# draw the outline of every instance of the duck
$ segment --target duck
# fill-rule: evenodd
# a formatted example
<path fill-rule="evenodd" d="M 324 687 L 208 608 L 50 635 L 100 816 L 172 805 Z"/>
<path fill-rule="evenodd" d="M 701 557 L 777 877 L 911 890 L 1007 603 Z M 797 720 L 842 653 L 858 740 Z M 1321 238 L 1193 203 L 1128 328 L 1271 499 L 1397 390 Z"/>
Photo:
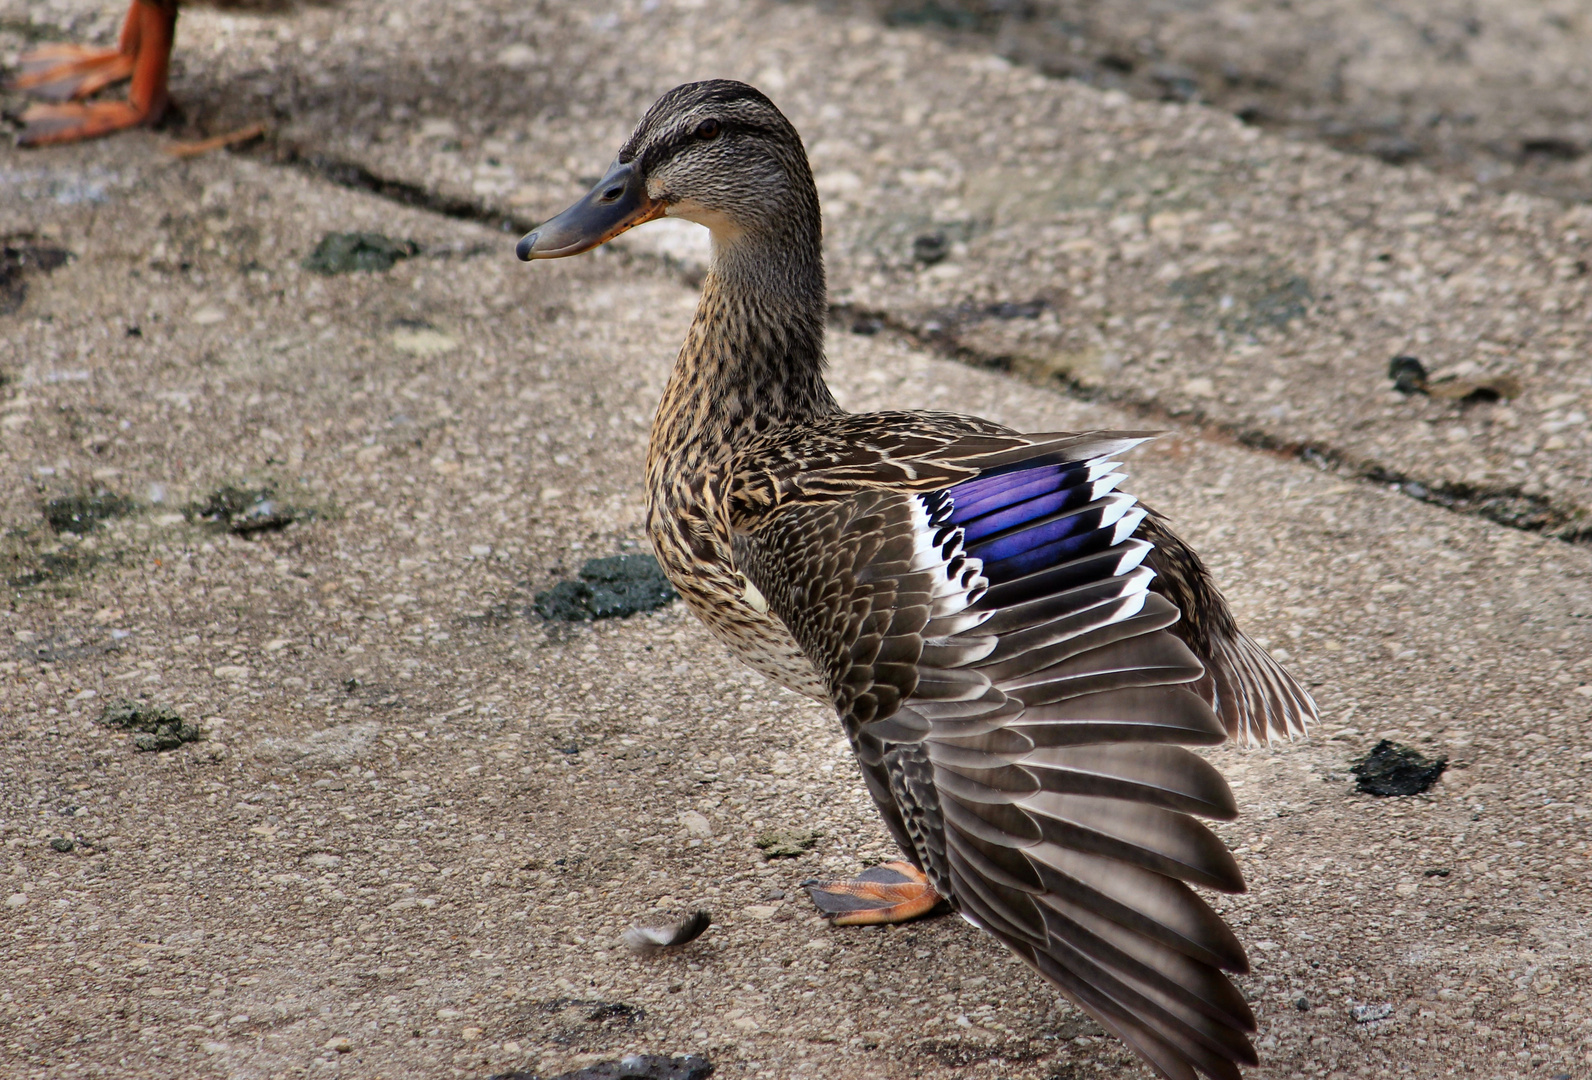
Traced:
<path fill-rule="evenodd" d="M 1166 1078 L 1239 1078 L 1241 1065 L 1256 1065 L 1256 1019 L 1230 976 L 1249 970 L 1244 946 L 1197 888 L 1237 894 L 1246 888 L 1236 859 L 1202 819 L 1232 820 L 1239 810 L 1227 781 L 1192 748 L 1297 738 L 1317 716 L 1312 698 L 1237 622 L 1202 561 L 1155 512 L 1124 490 L 1119 458 L 1154 434 L 1140 431 L 1021 432 L 981 418 L 933 411 L 845 412 L 825 382 L 826 291 L 820 202 L 800 135 L 767 95 L 739 81 L 707 80 L 673 88 L 648 109 L 594 189 L 517 242 L 524 261 L 577 256 L 654 217 L 680 217 L 709 229 L 712 254 L 696 310 L 656 411 L 646 460 L 646 529 L 662 568 L 693 613 L 740 659 L 776 683 L 834 708 L 867 788 L 902 856 L 848 880 L 806 882 L 813 903 L 838 926 L 904 922 L 947 907 L 992 936 Z"/>
<path fill-rule="evenodd" d="M 45 100 L 26 109 L 21 116 L 24 126 L 17 139 L 20 146 L 37 146 L 80 141 L 159 121 L 169 105 L 168 79 L 178 13 L 178 0 L 131 0 L 116 49 L 101 49 L 67 43 L 53 43 L 23 55 L 8 88 Z M 86 101 L 92 94 L 129 78 L 132 82 L 126 100 Z"/>

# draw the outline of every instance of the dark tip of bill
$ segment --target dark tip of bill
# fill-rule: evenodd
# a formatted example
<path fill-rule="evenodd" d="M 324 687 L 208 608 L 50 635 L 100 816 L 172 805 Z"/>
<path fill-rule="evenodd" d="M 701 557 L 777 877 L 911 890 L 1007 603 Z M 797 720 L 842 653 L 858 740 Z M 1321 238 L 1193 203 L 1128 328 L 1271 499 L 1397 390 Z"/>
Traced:
<path fill-rule="evenodd" d="M 533 231 L 522 238 L 516 246 L 515 252 L 520 261 L 531 261 L 531 255 L 532 249 L 539 236 L 539 232 Z"/>

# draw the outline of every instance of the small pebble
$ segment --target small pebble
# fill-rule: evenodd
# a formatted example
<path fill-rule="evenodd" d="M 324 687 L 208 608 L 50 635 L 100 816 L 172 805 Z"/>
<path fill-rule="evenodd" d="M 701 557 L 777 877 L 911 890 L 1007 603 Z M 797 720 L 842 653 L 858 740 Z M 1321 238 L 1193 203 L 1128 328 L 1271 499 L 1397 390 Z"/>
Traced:
<path fill-rule="evenodd" d="M 1356 1023 L 1367 1024 L 1388 1018 L 1393 1013 L 1393 1006 L 1389 1003 L 1359 1005 L 1351 1007 L 1351 1016 Z"/>
<path fill-rule="evenodd" d="M 1418 358 L 1408 355 L 1395 356 L 1390 362 L 1388 369 L 1388 377 L 1393 381 L 1394 389 L 1403 394 L 1410 395 L 1425 390 L 1428 374 L 1423 364 Z"/>
<path fill-rule="evenodd" d="M 949 253 L 950 245 L 948 238 L 941 232 L 923 234 L 914 238 L 912 248 L 914 260 L 924 265 L 933 265 L 944 260 Z"/>

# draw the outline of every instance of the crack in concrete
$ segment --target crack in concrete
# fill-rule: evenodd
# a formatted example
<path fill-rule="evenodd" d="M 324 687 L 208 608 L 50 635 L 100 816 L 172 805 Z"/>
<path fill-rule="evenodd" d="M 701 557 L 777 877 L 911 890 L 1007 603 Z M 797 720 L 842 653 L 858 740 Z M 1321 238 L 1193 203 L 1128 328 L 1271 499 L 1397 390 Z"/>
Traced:
<path fill-rule="evenodd" d="M 1265 430 L 1213 419 L 1201 410 L 1174 412 L 1151 396 L 1088 386 L 1052 372 L 1040 378 L 1022 372 L 1008 356 L 984 352 L 956 340 L 948 330 L 929 331 L 882 311 L 837 303 L 831 306 L 831 320 L 864 333 L 889 332 L 942 356 L 973 367 L 995 370 L 1035 385 L 1061 391 L 1078 400 L 1104 403 L 1134 411 L 1148 421 L 1231 442 L 1252 449 L 1294 459 L 1348 479 L 1386 485 L 1411 499 L 1522 531 L 1538 533 L 1570 543 L 1592 543 L 1592 510 L 1549 497 L 1529 494 L 1515 486 L 1488 487 L 1419 478 L 1331 445 L 1285 439 Z"/>
<path fill-rule="evenodd" d="M 1088 386 L 1050 372 L 1040 379 L 1018 370 L 1008 356 L 989 354 L 956 341 L 948 331 L 929 331 L 884 312 L 843 304 L 830 305 L 830 320 L 869 333 L 885 330 L 948 359 L 1061 391 L 1078 400 L 1107 403 L 1132 410 L 1150 421 L 1230 441 L 1247 448 L 1294 459 L 1348 479 L 1386 485 L 1409 498 L 1521 531 L 1538 533 L 1570 543 L 1592 543 L 1592 511 L 1545 496 L 1528 494 L 1516 486 L 1490 487 L 1421 479 L 1334 446 L 1284 439 L 1261 429 L 1212 419 L 1201 410 L 1175 413 L 1152 397 Z M 403 205 L 510 233 L 529 232 L 539 223 L 492 207 L 483 202 L 441 194 L 414 183 L 380 176 L 363 165 L 301 148 L 276 146 L 275 160 L 341 187 L 361 191 Z M 620 257 L 678 279 L 692 287 L 700 285 L 700 275 L 668 257 L 627 250 Z"/>
<path fill-rule="evenodd" d="M 294 146 L 278 144 L 265 154 L 279 164 L 295 167 L 308 174 L 344 188 L 365 192 L 404 206 L 421 209 L 454 219 L 468 221 L 504 232 L 529 232 L 538 222 L 495 209 L 479 201 L 441 194 L 414 183 L 381 176 L 358 163 Z"/>

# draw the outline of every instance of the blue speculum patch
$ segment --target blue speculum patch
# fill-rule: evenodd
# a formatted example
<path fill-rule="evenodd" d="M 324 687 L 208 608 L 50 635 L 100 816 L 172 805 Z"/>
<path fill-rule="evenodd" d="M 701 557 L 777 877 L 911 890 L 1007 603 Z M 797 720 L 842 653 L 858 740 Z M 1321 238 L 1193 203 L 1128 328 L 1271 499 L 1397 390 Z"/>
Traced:
<path fill-rule="evenodd" d="M 950 521 L 963 527 L 967 553 L 983 561 L 985 576 L 993 585 L 1109 546 L 1113 530 L 1101 527 L 1106 518 L 1102 508 L 1088 508 L 1095 489 L 1090 463 L 1067 463 L 1020 468 L 967 481 L 945 491 L 954 503 Z"/>

